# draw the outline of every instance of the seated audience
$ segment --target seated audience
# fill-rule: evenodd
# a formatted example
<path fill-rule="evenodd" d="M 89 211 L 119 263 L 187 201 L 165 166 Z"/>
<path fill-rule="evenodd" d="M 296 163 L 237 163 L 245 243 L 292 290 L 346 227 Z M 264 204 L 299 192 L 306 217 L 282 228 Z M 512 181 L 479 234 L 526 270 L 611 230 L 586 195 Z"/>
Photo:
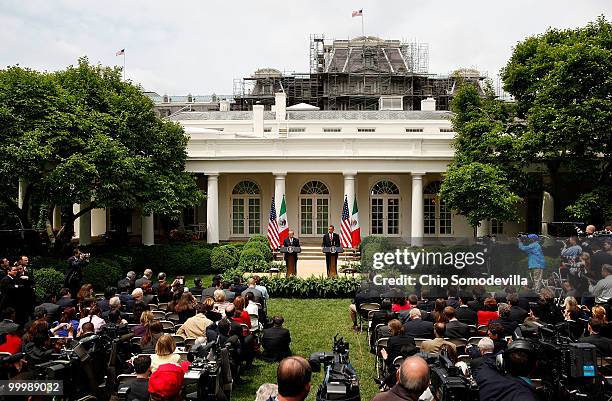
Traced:
<path fill-rule="evenodd" d="M 465 324 L 477 326 L 478 322 L 477 312 L 469 307 L 467 303 L 468 301 L 468 297 L 464 295 L 459 297 L 459 306 L 455 310 L 456 319 Z"/>
<path fill-rule="evenodd" d="M 444 339 L 445 336 L 446 326 L 444 323 L 436 323 L 434 326 L 434 330 L 435 338 L 430 340 L 422 341 L 420 348 L 421 352 L 432 353 L 438 353 L 442 345 L 446 344 L 456 352 L 456 345 Z"/>
<path fill-rule="evenodd" d="M 226 296 L 224 291 L 220 289 L 218 289 L 214 291 L 214 297 L 215 305 L 213 310 L 220 313 L 223 316 L 225 316 L 225 309 L 230 303 L 226 301 Z"/>
<path fill-rule="evenodd" d="M 491 322 L 488 327 L 487 336 L 493 341 L 494 345 L 494 353 L 497 353 L 506 349 L 507 347 L 507 342 L 505 338 L 505 328 L 500 324 Z"/>
<path fill-rule="evenodd" d="M 151 357 L 151 372 L 155 372 L 159 367 L 165 364 L 178 364 L 180 358 L 179 354 L 175 353 L 176 349 L 176 344 L 172 336 L 167 334 L 163 334 L 158 340 L 155 349 L 155 353 Z"/>
<path fill-rule="evenodd" d="M 174 308 L 174 312 L 178 314 L 179 318 L 179 323 L 183 323 L 196 314 L 196 304 L 197 302 L 194 296 L 189 292 L 184 292 L 181 296 L 179 300 Z"/>
<path fill-rule="evenodd" d="M 487 326 L 490 320 L 495 320 L 499 318 L 499 315 L 497 309 L 497 303 L 495 298 L 489 297 L 484 300 L 483 309 L 477 312 L 478 322 L 478 326 Z"/>
<path fill-rule="evenodd" d="M 19 325 L 15 321 L 16 311 L 11 307 L 6 307 L 2 313 L 3 319 L 0 323 L 0 352 L 6 352 L 10 354 L 15 354 L 21 351 L 22 347 L 22 340 L 19 334 Z"/>
<path fill-rule="evenodd" d="M 584 342 L 592 344 L 596 346 L 600 354 L 604 357 L 608 357 L 612 356 L 612 339 L 604 337 L 600 334 L 603 329 L 603 322 L 596 318 L 589 319 L 588 328 L 589 335 L 579 339 L 579 342 Z"/>
<path fill-rule="evenodd" d="M 399 320 L 394 319 L 389 322 L 390 337 L 387 342 L 386 349 L 382 349 L 381 354 L 384 360 L 390 365 L 398 356 L 406 357 L 415 354 L 418 350 L 415 344 L 413 337 L 405 334 L 403 326 Z"/>
<path fill-rule="evenodd" d="M 507 301 L 510 306 L 509 319 L 517 323 L 518 324 L 522 324 L 526 318 L 527 318 L 528 314 L 527 310 L 523 309 L 520 305 L 519 297 L 517 293 L 511 293 L 507 295 Z"/>
<path fill-rule="evenodd" d="M 512 335 L 518 326 L 518 323 L 513 320 L 511 320 L 510 315 L 510 306 L 506 303 L 499 303 L 498 306 L 498 310 L 499 318 L 490 320 L 489 325 L 493 323 L 497 323 L 504 327 L 504 336 L 512 336 Z"/>
<path fill-rule="evenodd" d="M 51 328 L 51 332 L 53 336 L 65 337 L 75 337 L 78 331 L 79 323 L 76 319 L 76 309 L 73 307 L 66 307 L 61 314 L 60 320 L 53 322 L 53 327 Z"/>
<path fill-rule="evenodd" d="M 151 324 L 154 320 L 154 316 L 152 312 L 148 310 L 146 310 L 141 313 L 139 321 L 137 325 L 132 328 L 135 336 L 142 337 L 146 331 L 149 324 Z"/>
<path fill-rule="evenodd" d="M 415 401 L 419 399 L 428 388 L 430 383 L 430 372 L 429 367 L 425 360 L 418 356 L 412 356 L 403 361 L 396 373 L 397 383 L 389 391 L 379 393 L 373 397 L 371 401 L 391 401 L 406 400 Z"/>
<path fill-rule="evenodd" d="M 155 353 L 155 349 L 158 341 L 163 334 L 163 328 L 162 324 L 158 321 L 153 321 L 145 326 L 145 331 L 141 338 L 139 343 L 141 348 L 141 353 L 146 354 L 151 354 Z"/>
<path fill-rule="evenodd" d="M 105 321 L 100 317 L 101 313 L 100 308 L 96 305 L 89 310 L 87 315 L 79 320 L 79 331 L 85 322 L 91 322 L 94 326 L 94 331 L 97 332 L 99 331 L 101 327 L 105 325 Z"/>
<path fill-rule="evenodd" d="M 236 296 L 233 302 L 234 306 L 235 306 L 234 319 L 241 324 L 245 324 L 250 330 L 251 327 L 251 320 L 247 311 L 244 310 L 245 304 L 245 298 L 241 296 Z M 247 292 L 248 295 L 253 293 Z"/>
<path fill-rule="evenodd" d="M 151 358 L 147 355 L 140 355 L 133 360 L 133 364 L 136 375 L 136 379 L 130 383 L 129 389 L 127 395 L 127 401 L 144 401 L 149 400 L 149 393 L 148 389 L 149 381 L 149 376 L 151 373 Z"/>
<path fill-rule="evenodd" d="M 456 310 L 450 306 L 445 307 L 443 312 L 447 321 L 446 326 L 446 330 L 445 337 L 453 339 L 461 338 L 468 339 L 470 336 L 470 328 L 468 325 L 461 322 L 457 319 L 455 314 Z"/>
<path fill-rule="evenodd" d="M 206 337 L 206 330 L 213 322 L 205 316 L 206 309 L 203 304 L 197 304 L 196 309 L 197 313 L 193 316 L 189 318 L 186 322 L 181 325 L 177 331 L 177 334 L 187 338 L 193 338 Z"/>
<path fill-rule="evenodd" d="M 263 330 L 262 340 L 261 341 L 263 349 L 262 358 L 267 361 L 279 361 L 286 357 L 290 356 L 291 352 L 290 348 L 291 338 L 289 330 L 283 327 L 284 320 L 282 316 L 276 316 L 272 318 L 273 326 Z"/>
<path fill-rule="evenodd" d="M 428 321 L 421 320 L 421 311 L 416 308 L 410 309 L 409 318 L 410 320 L 404 324 L 404 330 L 405 334 L 414 338 L 433 338 L 433 323 Z"/>
<path fill-rule="evenodd" d="M 306 399 L 311 389 L 311 382 L 312 370 L 308 361 L 300 356 L 291 356 L 282 360 L 279 364 L 277 370 L 277 374 L 278 394 L 277 399 L 280 401 L 290 400 L 291 401 L 302 401 Z"/>
<path fill-rule="evenodd" d="M 223 318 L 223 315 L 219 312 L 214 310 L 215 306 L 215 302 L 213 298 L 211 297 L 206 297 L 203 301 L 202 303 L 205 309 L 205 316 L 209 319 L 214 322 L 217 322 Z"/>

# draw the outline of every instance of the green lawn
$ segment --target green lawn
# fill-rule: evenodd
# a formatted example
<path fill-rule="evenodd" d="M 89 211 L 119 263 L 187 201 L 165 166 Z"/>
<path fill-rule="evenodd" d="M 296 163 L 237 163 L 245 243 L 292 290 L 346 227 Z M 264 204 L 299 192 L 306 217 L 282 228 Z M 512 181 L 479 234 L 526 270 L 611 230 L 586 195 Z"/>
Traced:
<path fill-rule="evenodd" d="M 271 317 L 280 313 L 285 319 L 284 327 L 290 330 L 292 341 L 291 348 L 294 354 L 303 356 L 307 358 L 313 353 L 319 351 L 331 352 L 333 336 L 338 333 L 350 344 L 349 353 L 350 359 L 360 378 L 361 400 L 369 401 L 379 390 L 373 380 L 375 376 L 374 361 L 374 356 L 369 353 L 365 332 L 361 334 L 353 332 L 348 310 L 351 299 L 276 299 L 272 298 L 268 306 L 268 315 Z M 245 382 L 237 386 L 232 395 L 232 399 L 238 401 L 253 401 L 258 387 L 264 383 L 276 383 L 276 363 L 268 363 L 257 359 L 254 363 L 254 367 L 245 373 L 242 378 Z M 322 373 L 314 373 L 312 383 L 312 390 L 307 400 L 314 400 L 316 392 L 322 380 Z M 209 286 L 213 275 L 202 276 L 204 286 Z M 185 278 L 188 286 L 192 286 L 194 276 L 190 275 Z"/>
<path fill-rule="evenodd" d="M 374 361 L 374 356 L 369 353 L 365 333 L 360 334 L 352 331 L 348 310 L 349 299 L 271 299 L 267 310 L 270 316 L 281 314 L 285 320 L 284 327 L 290 330 L 292 341 L 291 348 L 294 354 L 303 356 L 307 358 L 314 352 L 321 351 L 331 352 L 333 336 L 338 333 L 350 343 L 349 353 L 350 359 L 360 378 L 361 398 L 365 401 L 369 400 L 376 394 L 378 389 L 373 380 L 375 376 Z M 276 383 L 276 363 L 267 363 L 257 359 L 254 368 L 246 372 L 243 378 L 246 382 L 241 384 L 233 391 L 232 399 L 242 401 L 253 401 L 258 387 L 264 383 Z M 322 380 L 322 373 L 313 374 L 312 387 L 308 400 L 314 400 L 316 391 Z"/>

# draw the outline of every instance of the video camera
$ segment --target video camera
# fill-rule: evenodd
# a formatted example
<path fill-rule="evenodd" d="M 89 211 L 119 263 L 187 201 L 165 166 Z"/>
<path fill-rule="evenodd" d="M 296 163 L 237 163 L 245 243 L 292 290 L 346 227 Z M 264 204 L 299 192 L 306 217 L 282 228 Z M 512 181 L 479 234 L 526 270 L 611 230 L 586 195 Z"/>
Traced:
<path fill-rule="evenodd" d="M 185 375 L 185 390 L 187 400 L 229 400 L 231 396 L 232 385 L 231 376 L 229 372 L 229 357 L 226 351 L 224 364 L 224 353 L 223 348 L 219 345 L 217 339 L 206 344 L 202 344 L 191 349 L 188 354 L 188 359 L 191 363 L 188 371 Z"/>
<path fill-rule="evenodd" d="M 436 357 L 432 355 L 424 357 L 430 368 L 431 393 L 436 401 L 452 401 L 456 400 L 467 401 L 479 401 L 479 395 L 478 387 L 474 380 L 463 375 L 461 369 L 455 366 L 449 358 L 446 351 L 442 350 Z"/>
<path fill-rule="evenodd" d="M 324 380 L 317 390 L 316 399 L 318 401 L 336 400 L 349 401 L 360 401 L 359 380 L 355 370 L 352 366 L 349 360 L 349 344 L 336 334 L 333 339 L 332 353 L 324 352 L 317 352 L 312 354 L 309 360 L 312 370 L 317 372 L 321 370 L 321 364 L 324 366 L 325 372 Z"/>

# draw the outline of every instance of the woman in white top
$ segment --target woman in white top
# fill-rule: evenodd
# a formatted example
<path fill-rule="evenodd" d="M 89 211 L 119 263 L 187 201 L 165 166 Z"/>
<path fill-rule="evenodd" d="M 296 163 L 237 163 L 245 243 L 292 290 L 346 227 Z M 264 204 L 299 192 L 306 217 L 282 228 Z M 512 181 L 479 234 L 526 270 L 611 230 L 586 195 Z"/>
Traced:
<path fill-rule="evenodd" d="M 105 325 L 105 321 L 100 317 L 101 313 L 100 308 L 95 304 L 89 311 L 88 316 L 80 319 L 79 323 L 77 336 L 81 336 L 82 325 L 87 322 L 91 322 L 94 326 L 94 332 L 98 332 L 101 327 Z"/>
<path fill-rule="evenodd" d="M 151 373 L 155 372 L 161 365 L 170 363 L 177 364 L 180 359 L 180 355 L 175 353 L 176 349 L 176 344 L 173 338 L 167 334 L 163 334 L 158 340 L 155 347 L 155 354 L 151 356 Z"/>
<path fill-rule="evenodd" d="M 245 295 L 245 302 L 246 306 L 245 309 L 249 315 L 251 322 L 251 328 L 254 330 L 258 329 L 259 327 L 258 319 L 259 309 L 258 305 L 253 301 L 254 296 L 252 292 L 247 292 Z"/>
<path fill-rule="evenodd" d="M 225 308 L 230 304 L 226 299 L 226 295 L 224 291 L 220 289 L 216 289 L 213 294 L 215 302 L 213 310 L 218 312 L 221 313 L 222 317 L 225 317 Z"/>

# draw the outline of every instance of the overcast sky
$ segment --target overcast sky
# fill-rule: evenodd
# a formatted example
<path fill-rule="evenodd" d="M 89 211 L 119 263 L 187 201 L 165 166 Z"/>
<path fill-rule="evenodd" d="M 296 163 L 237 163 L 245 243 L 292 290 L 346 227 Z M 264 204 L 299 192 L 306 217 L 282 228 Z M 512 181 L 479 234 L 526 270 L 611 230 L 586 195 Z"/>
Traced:
<path fill-rule="evenodd" d="M 271 0 L 244 1 L 180 0 L 104 1 L 0 0 L 0 67 L 16 64 L 42 70 L 56 70 L 75 63 L 79 56 L 86 55 L 91 61 L 109 65 L 122 65 L 123 58 L 115 56 L 115 51 L 126 48 L 126 77 L 159 94 L 231 94 L 234 79 L 249 75 L 259 67 L 272 67 L 289 71 L 308 72 L 309 34 L 319 33 L 330 39 L 344 39 L 361 35 L 361 18 L 351 18 L 351 10 L 363 9 L 366 35 L 429 43 L 430 72 L 444 74 L 460 67 L 475 67 L 494 78 L 510 56 L 513 46 L 526 36 L 543 32 L 550 26 L 563 28 L 581 26 L 603 14 L 612 19 L 612 0 L 404 0 L 400 1 L 374 0 L 351 1 L 337 0 L 311 0 L 293 1 Z"/>

